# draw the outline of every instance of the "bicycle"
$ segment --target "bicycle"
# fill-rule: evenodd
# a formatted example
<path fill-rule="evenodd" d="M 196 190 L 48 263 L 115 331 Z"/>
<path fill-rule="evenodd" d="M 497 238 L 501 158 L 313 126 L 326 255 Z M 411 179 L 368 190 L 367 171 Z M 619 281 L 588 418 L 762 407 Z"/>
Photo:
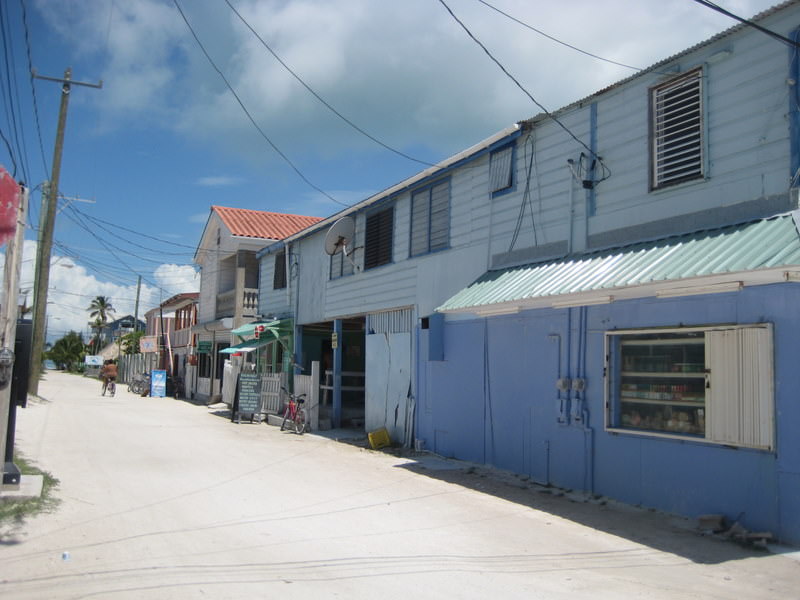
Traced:
<path fill-rule="evenodd" d="M 106 381 L 104 378 L 101 395 L 105 396 L 107 390 L 109 392 L 110 396 L 114 397 L 116 390 L 116 385 L 115 378 L 110 378 Z"/>
<path fill-rule="evenodd" d="M 291 423 L 296 434 L 303 434 L 307 428 L 306 412 L 304 406 L 305 398 L 306 394 L 295 395 L 284 388 L 282 389 L 288 397 L 280 429 L 282 432 L 287 428 L 287 423 Z"/>
<path fill-rule="evenodd" d="M 149 391 L 150 383 L 150 375 L 148 371 L 134 376 L 128 385 L 128 391 L 137 395 L 146 396 Z"/>

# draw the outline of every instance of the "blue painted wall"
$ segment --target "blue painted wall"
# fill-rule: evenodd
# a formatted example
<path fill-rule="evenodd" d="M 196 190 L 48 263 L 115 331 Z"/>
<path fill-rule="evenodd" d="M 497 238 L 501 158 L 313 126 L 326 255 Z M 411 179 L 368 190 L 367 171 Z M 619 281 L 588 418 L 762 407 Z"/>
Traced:
<path fill-rule="evenodd" d="M 800 543 L 800 369 L 796 368 L 800 352 L 800 283 L 747 288 L 737 293 L 670 299 L 648 299 L 561 310 L 543 309 L 514 315 L 445 323 L 443 361 L 427 361 L 427 331 L 419 331 L 418 409 L 417 437 L 424 440 L 427 448 L 444 455 L 487 464 L 531 476 L 535 481 L 602 494 L 625 502 L 692 516 L 719 512 L 751 529 L 771 531 L 788 542 Z M 683 440 L 659 439 L 604 431 L 604 334 L 608 330 L 660 326 L 702 325 L 768 322 L 774 323 L 776 430 L 776 453 Z M 558 423 L 560 401 L 555 381 L 562 377 L 585 377 L 586 387 L 583 399 L 570 390 L 567 408 L 571 413 L 568 424 Z"/>

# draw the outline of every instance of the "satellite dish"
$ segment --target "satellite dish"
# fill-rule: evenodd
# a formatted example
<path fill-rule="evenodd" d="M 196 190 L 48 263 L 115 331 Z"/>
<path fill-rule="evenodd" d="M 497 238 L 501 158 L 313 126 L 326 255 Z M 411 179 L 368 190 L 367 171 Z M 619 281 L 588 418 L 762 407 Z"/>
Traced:
<path fill-rule="evenodd" d="M 325 240 L 325 252 L 329 255 L 335 255 L 343 250 L 346 257 L 348 254 L 347 248 L 352 241 L 355 231 L 355 222 L 352 217 L 347 216 L 339 219 L 331 226 L 326 235 Z"/>

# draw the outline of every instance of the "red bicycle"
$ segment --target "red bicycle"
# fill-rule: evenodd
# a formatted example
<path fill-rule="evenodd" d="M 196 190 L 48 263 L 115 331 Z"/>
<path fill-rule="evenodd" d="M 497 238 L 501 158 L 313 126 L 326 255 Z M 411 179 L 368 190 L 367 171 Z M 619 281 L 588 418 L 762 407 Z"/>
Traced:
<path fill-rule="evenodd" d="M 284 388 L 282 388 L 288 398 L 280 429 L 282 431 L 286 429 L 289 422 L 296 434 L 303 434 L 307 428 L 307 423 L 306 412 L 304 406 L 305 398 L 306 394 L 295 395 Z"/>

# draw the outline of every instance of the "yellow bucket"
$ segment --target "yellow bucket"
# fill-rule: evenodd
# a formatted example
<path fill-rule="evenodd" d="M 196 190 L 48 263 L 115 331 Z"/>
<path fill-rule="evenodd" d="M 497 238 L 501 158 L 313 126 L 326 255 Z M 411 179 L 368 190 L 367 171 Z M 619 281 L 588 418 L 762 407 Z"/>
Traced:
<path fill-rule="evenodd" d="M 368 433 L 368 438 L 371 448 L 375 450 L 391 445 L 389 434 L 386 428 L 381 428 L 373 432 Z"/>

